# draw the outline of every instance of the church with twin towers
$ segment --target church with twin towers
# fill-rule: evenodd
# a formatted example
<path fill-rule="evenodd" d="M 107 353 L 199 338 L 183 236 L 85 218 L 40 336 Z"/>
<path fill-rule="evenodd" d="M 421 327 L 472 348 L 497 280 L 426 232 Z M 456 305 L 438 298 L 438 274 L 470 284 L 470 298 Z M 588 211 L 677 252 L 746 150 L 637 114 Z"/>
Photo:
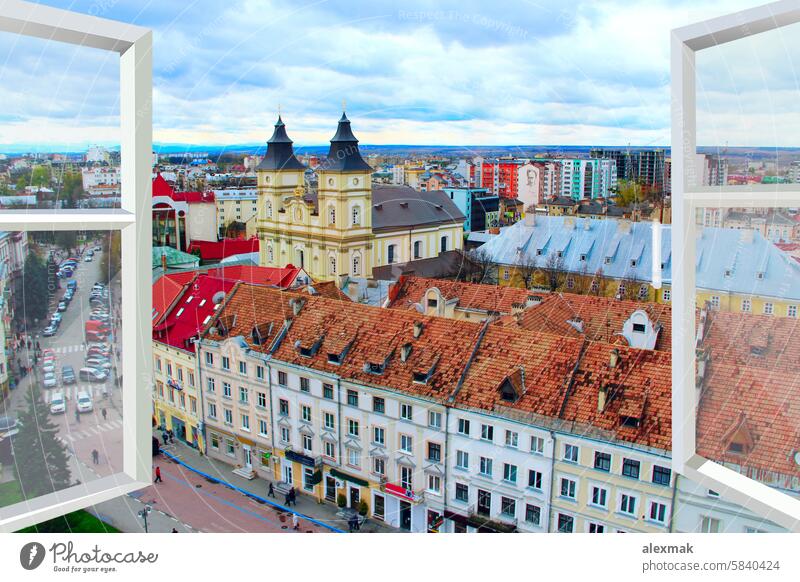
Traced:
<path fill-rule="evenodd" d="M 421 192 L 407 186 L 372 184 L 373 169 L 362 156 L 349 119 L 343 112 L 327 155 L 315 169 L 317 180 L 307 180 L 308 169 L 295 155 L 293 145 L 281 116 L 277 120 L 264 157 L 257 167 L 258 208 L 257 233 L 260 240 L 260 262 L 261 266 L 284 267 L 289 264 L 302 268 L 316 281 L 335 281 L 340 288 L 350 279 L 370 279 L 374 267 L 439 256 L 441 252 L 463 248 L 464 215 L 443 191 Z"/>

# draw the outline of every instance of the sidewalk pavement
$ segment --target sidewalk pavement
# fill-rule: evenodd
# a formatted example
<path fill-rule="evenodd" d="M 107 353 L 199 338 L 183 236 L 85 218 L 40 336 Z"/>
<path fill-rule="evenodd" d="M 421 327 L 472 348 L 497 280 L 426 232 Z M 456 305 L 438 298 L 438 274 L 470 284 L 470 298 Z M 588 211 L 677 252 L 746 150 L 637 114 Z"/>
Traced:
<path fill-rule="evenodd" d="M 284 497 L 277 492 L 275 499 L 267 498 L 267 493 L 270 481 L 257 477 L 251 480 L 246 479 L 232 472 L 234 467 L 202 455 L 199 451 L 180 441 L 175 441 L 175 443 L 160 447 L 165 451 L 190 467 L 241 489 L 284 506 Z M 344 531 L 348 531 L 348 524 L 346 519 L 338 515 L 339 509 L 335 504 L 324 502 L 320 503 L 314 498 L 303 493 L 299 488 L 295 488 L 298 492 L 296 499 L 296 505 L 286 511 L 295 511 Z M 397 533 L 397 530 L 373 519 L 367 519 L 361 526 L 358 533 Z M 160 436 L 160 431 L 154 432 L 154 436 Z M 166 462 L 171 462 L 166 457 L 162 457 Z M 274 487 L 278 483 L 273 481 Z"/>

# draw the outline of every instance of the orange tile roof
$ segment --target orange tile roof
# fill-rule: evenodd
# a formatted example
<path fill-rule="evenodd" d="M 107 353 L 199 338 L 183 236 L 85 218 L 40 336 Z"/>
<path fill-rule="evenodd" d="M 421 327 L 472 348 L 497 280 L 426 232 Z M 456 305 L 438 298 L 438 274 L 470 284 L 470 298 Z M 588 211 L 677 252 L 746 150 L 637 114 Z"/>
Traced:
<path fill-rule="evenodd" d="M 620 334 L 626 321 L 634 311 L 642 310 L 646 313 L 653 324 L 662 326 L 655 346 L 656 350 L 671 351 L 671 309 L 670 305 L 576 294 L 560 293 L 542 295 L 542 302 L 526 309 L 518 315 L 512 315 L 501 318 L 497 323 L 535 331 L 544 331 L 570 337 L 578 337 L 582 335 L 568 320 L 582 320 L 585 337 L 591 340 L 624 345 L 628 343 Z"/>
<path fill-rule="evenodd" d="M 342 302 L 316 296 L 308 297 L 299 315 L 294 318 L 286 336 L 274 354 L 278 360 L 334 374 L 359 383 L 402 391 L 419 396 L 440 400 L 446 398 L 458 381 L 481 328 L 478 324 L 425 316 L 397 311 L 388 315 L 385 309 L 350 302 L 344 310 Z M 346 353 L 340 364 L 329 363 L 329 354 L 343 355 L 346 347 Z M 429 378 L 423 383 L 414 375 L 430 371 L 436 361 Z M 379 366 L 385 365 L 382 373 L 372 373 L 366 369 L 371 365 Z M 422 330 L 418 338 L 414 338 L 414 325 L 421 322 Z M 409 348 L 410 352 L 403 362 L 403 351 Z M 310 350 L 316 346 L 316 351 L 303 354 L 301 350 Z"/>
<path fill-rule="evenodd" d="M 721 357 L 735 362 L 739 365 L 771 369 L 800 372 L 800 319 L 796 318 L 746 314 L 740 313 L 711 311 L 703 345 L 711 350 L 711 360 Z"/>
<path fill-rule="evenodd" d="M 421 302 L 426 292 L 432 288 L 437 288 L 445 299 L 458 299 L 457 307 L 463 309 L 472 309 L 486 312 L 491 311 L 503 314 L 511 314 L 513 304 L 523 305 L 528 297 L 536 294 L 520 288 L 481 284 L 403 275 L 398 280 L 390 291 L 390 308 L 401 309 L 412 309 L 415 304 Z"/>
<path fill-rule="evenodd" d="M 748 476 L 767 482 L 787 487 L 791 485 L 785 478 L 800 479 L 800 466 L 794 461 L 794 455 L 800 452 L 800 375 L 781 369 L 742 366 L 732 360 L 721 359 L 716 361 L 712 359 L 705 380 L 697 417 L 697 449 L 699 454 L 711 459 L 740 466 Z M 752 440 L 752 447 L 739 453 L 731 452 L 729 446 L 732 434 L 741 426 Z"/>
<path fill-rule="evenodd" d="M 597 342 L 590 342 L 576 371 L 572 388 L 563 410 L 562 419 L 606 431 L 618 439 L 671 451 L 671 354 L 661 351 L 637 349 Z M 606 403 L 602 410 L 598 410 L 600 389 L 606 390 Z M 610 366 L 613 350 L 617 350 L 619 357 L 615 366 Z"/>
<path fill-rule="evenodd" d="M 582 340 L 489 325 L 463 384 L 454 399 L 454 405 L 498 411 L 506 407 L 519 413 L 557 417 L 560 409 L 567 383 L 581 349 Z M 506 378 L 522 390 L 516 402 L 503 401 L 499 390 Z"/>

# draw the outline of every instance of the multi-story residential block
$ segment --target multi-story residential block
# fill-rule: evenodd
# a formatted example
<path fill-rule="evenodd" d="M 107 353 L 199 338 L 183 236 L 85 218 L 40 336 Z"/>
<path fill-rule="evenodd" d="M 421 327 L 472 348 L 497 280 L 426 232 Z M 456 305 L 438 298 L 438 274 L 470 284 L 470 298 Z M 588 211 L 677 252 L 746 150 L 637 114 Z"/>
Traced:
<path fill-rule="evenodd" d="M 589 152 L 591 158 L 607 159 L 615 162 L 618 182 L 623 180 L 637 183 L 652 189 L 657 193 L 664 193 L 668 187 L 666 156 L 665 151 L 660 149 L 632 150 L 628 149 L 593 149 Z"/>
<path fill-rule="evenodd" d="M 217 210 L 217 227 L 218 235 L 221 239 L 232 235 L 228 232 L 230 226 L 240 225 L 244 227 L 240 231 L 240 236 L 244 238 L 250 238 L 256 235 L 256 222 L 258 211 L 258 196 L 256 188 L 228 188 L 212 190 Z"/>
<path fill-rule="evenodd" d="M 485 230 L 492 225 L 487 220 L 487 215 L 499 212 L 499 197 L 489 194 L 486 189 L 445 187 L 443 190 L 450 198 L 465 217 L 464 226 L 464 232 L 479 231 Z"/>

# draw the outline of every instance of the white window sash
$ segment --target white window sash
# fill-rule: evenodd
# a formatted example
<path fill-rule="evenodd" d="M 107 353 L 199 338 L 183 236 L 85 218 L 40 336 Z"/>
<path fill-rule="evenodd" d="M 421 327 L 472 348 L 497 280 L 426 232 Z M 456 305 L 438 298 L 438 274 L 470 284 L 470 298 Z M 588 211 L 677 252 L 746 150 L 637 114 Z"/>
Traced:
<path fill-rule="evenodd" d="M 728 208 L 733 207 L 800 207 L 800 188 L 796 185 L 767 185 L 700 187 L 693 184 L 696 144 L 696 92 L 695 55 L 698 51 L 800 22 L 800 0 L 785 0 L 683 27 L 671 32 L 672 126 L 672 253 L 674 264 L 672 271 L 672 377 L 673 391 L 672 414 L 672 464 L 675 471 L 706 488 L 713 489 L 731 501 L 746 507 L 793 531 L 800 531 L 800 501 L 696 454 L 695 335 L 696 280 L 695 276 L 696 240 L 695 210 L 704 207 Z"/>
<path fill-rule="evenodd" d="M 0 22 L 0 31 L 8 32 L 116 52 L 120 54 L 120 120 L 121 172 L 124 177 L 121 188 L 121 208 L 111 210 L 62 210 L 55 212 L 44 210 L 4 210 L 0 215 L 0 230 L 73 230 L 84 229 L 117 230 L 121 232 L 121 287 L 126 295 L 121 307 L 122 325 L 121 341 L 127 348 L 122 364 L 123 388 L 123 464 L 120 472 L 19 503 L 0 508 L 0 532 L 12 531 L 126 494 L 148 485 L 151 479 L 150 395 L 152 390 L 151 307 L 151 259 L 149 249 L 151 237 L 152 73 L 152 32 L 145 28 L 32 3 L 9 0 L 4 2 Z"/>

